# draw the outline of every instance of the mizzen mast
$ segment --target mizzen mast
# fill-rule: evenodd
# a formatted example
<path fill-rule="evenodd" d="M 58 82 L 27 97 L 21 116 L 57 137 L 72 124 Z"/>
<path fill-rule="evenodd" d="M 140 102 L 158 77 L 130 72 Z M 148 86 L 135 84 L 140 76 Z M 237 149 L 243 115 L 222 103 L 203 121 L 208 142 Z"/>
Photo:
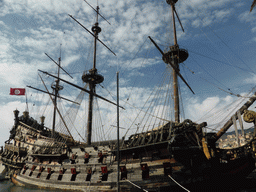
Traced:
<path fill-rule="evenodd" d="M 93 108 L 94 93 L 95 94 L 96 92 L 96 84 L 102 83 L 104 81 L 104 77 L 101 75 L 97 73 L 96 63 L 97 49 L 97 44 L 98 36 L 101 31 L 101 29 L 99 26 L 98 19 L 99 13 L 99 9 L 98 5 L 96 11 L 97 13 L 96 22 L 92 28 L 92 31 L 94 35 L 94 52 L 93 63 L 93 67 L 89 72 L 82 75 L 82 80 L 87 83 L 89 84 L 89 92 L 90 90 L 89 99 L 88 115 L 87 128 L 87 144 L 91 146 L 92 128 Z"/>

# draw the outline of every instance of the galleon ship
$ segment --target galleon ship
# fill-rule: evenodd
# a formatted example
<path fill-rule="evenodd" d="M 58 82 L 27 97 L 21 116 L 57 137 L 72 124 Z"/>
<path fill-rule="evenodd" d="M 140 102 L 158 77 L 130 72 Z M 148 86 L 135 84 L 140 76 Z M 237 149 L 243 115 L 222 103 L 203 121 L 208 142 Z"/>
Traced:
<path fill-rule="evenodd" d="M 236 111 L 218 132 L 206 132 L 207 122 L 196 123 L 189 119 L 180 120 L 180 91 L 178 87 L 178 79 L 184 82 L 192 93 L 193 91 L 181 74 L 178 66 L 189 57 L 188 51 L 178 47 L 175 20 L 178 16 L 175 7 L 179 0 L 166 0 L 166 6 L 170 6 L 173 24 L 174 40 L 174 45 L 170 46 L 167 51 L 162 51 L 154 39 L 149 37 L 152 44 L 162 55 L 162 59 L 172 74 L 173 87 L 165 86 L 159 88 L 156 92 L 157 97 L 150 101 L 157 101 L 165 107 L 165 101 L 174 98 L 174 120 L 168 119 L 161 115 L 170 111 L 162 109 L 162 113 L 156 113 L 150 112 L 150 116 L 145 115 L 145 119 L 141 119 L 141 124 L 136 125 L 144 127 L 143 123 L 153 125 L 150 129 L 139 133 L 135 132 L 126 138 L 119 139 L 119 130 L 117 139 L 102 141 L 92 141 L 93 119 L 99 117 L 93 113 L 96 98 L 117 107 L 117 125 L 119 129 L 119 111 L 121 107 L 118 98 L 119 90 L 117 73 L 117 101 L 115 102 L 96 94 L 96 87 L 106 79 L 99 73 L 96 65 L 97 51 L 97 44 L 103 44 L 110 54 L 115 53 L 98 38 L 101 31 L 99 20 L 102 16 L 99 12 L 99 7 L 93 8 L 97 15 L 96 21 L 91 31 L 84 27 L 80 22 L 70 15 L 71 19 L 87 30 L 94 40 L 94 56 L 92 68 L 87 72 L 82 73 L 82 79 L 86 86 L 82 87 L 62 78 L 60 71 L 65 70 L 61 66 L 61 57 L 57 63 L 58 69 L 57 76 L 41 70 L 38 75 L 43 74 L 55 79 L 51 86 L 53 93 L 49 92 L 46 86 L 42 92 L 48 94 L 54 107 L 53 125 L 49 129 L 45 124 L 45 117 L 41 116 L 40 121 L 36 121 L 26 110 L 21 115 L 18 110 L 14 110 L 14 124 L 10 132 L 10 136 L 0 154 L 0 158 L 4 165 L 7 173 L 15 185 L 51 189 L 58 189 L 78 191 L 165 191 L 178 187 L 188 191 L 190 187 L 210 183 L 216 184 L 221 182 L 226 184 L 230 181 L 238 181 L 248 176 L 255 168 L 255 136 L 244 145 L 229 149 L 223 149 L 216 147 L 216 142 L 226 131 L 239 122 L 255 122 L 255 112 L 247 111 L 256 99 L 255 94 L 241 107 Z M 60 92 L 63 88 L 60 83 L 69 84 L 84 93 L 89 94 L 88 105 L 86 137 L 83 142 L 75 140 L 64 116 L 59 111 L 57 101 L 60 97 Z M 61 120 L 62 132 L 56 130 L 56 122 L 57 115 Z M 71 107 L 69 114 L 73 118 L 75 107 Z M 166 94 L 161 93 L 167 87 Z M 72 105 L 81 105 L 75 101 Z M 40 90 L 30 86 L 29 88 Z"/>

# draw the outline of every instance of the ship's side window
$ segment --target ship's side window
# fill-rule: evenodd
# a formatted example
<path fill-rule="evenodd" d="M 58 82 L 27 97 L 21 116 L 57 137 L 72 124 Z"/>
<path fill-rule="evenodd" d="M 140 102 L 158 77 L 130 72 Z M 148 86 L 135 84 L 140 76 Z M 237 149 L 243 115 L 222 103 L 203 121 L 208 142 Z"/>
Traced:
<path fill-rule="evenodd" d="M 91 181 L 91 174 L 87 174 L 86 179 L 86 181 Z"/>
<path fill-rule="evenodd" d="M 38 173 L 37 176 L 37 178 L 40 178 L 41 174 L 42 173 Z"/>
<path fill-rule="evenodd" d="M 145 163 L 146 164 L 141 164 L 142 175 L 142 179 L 148 179 L 149 177 L 149 168 L 147 164 Z"/>
<path fill-rule="evenodd" d="M 165 162 L 167 163 L 163 163 L 164 169 L 164 175 L 166 176 L 171 175 L 172 171 L 172 167 L 170 163 L 171 162 Z"/>
<path fill-rule="evenodd" d="M 33 172 L 32 170 L 29 175 L 30 176 L 32 176 Z"/>
<path fill-rule="evenodd" d="M 101 178 L 102 176 L 102 181 L 107 181 L 108 177 L 108 171 L 106 166 L 102 167 L 101 166 L 102 173 Z"/>
<path fill-rule="evenodd" d="M 48 175 L 47 174 L 46 180 L 49 180 L 51 176 L 52 172 L 51 168 L 48 167 L 47 169 Z"/>
<path fill-rule="evenodd" d="M 28 168 L 26 165 L 24 165 L 22 174 L 26 174 L 25 173 Z"/>
<path fill-rule="evenodd" d="M 48 174 L 46 178 L 46 180 L 49 180 L 51 176 L 51 174 Z"/>
<path fill-rule="evenodd" d="M 63 175 L 59 175 L 58 177 L 58 181 L 59 179 L 61 182 Z"/>
<path fill-rule="evenodd" d="M 120 167 L 121 175 L 121 180 L 123 180 L 127 179 L 127 171 L 126 166 L 122 166 Z"/>
<path fill-rule="evenodd" d="M 103 163 L 104 154 L 103 156 L 102 152 L 99 152 L 98 155 L 99 159 L 98 160 L 99 163 Z"/>
<path fill-rule="evenodd" d="M 62 180 L 63 175 L 65 171 L 64 167 L 63 169 L 62 167 L 59 171 L 59 173 L 58 180 Z"/>
<path fill-rule="evenodd" d="M 89 161 L 90 156 L 89 153 L 86 152 L 85 155 L 84 164 L 88 163 Z"/>
<path fill-rule="evenodd" d="M 92 172 L 92 168 L 88 168 L 87 170 L 87 174 L 86 181 L 91 181 Z"/>
<path fill-rule="evenodd" d="M 71 177 L 71 181 L 75 181 L 76 179 L 77 173 L 76 168 L 71 168 L 71 172 L 72 176 Z"/>

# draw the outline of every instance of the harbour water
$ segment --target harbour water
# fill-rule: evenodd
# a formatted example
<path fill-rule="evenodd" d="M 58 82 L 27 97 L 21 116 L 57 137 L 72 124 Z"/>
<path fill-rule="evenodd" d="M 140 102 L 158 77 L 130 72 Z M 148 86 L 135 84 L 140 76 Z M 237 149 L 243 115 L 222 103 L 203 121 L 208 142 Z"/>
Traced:
<path fill-rule="evenodd" d="M 0 184 L 0 192 L 61 192 L 61 191 L 63 192 L 63 190 L 58 190 L 40 189 L 26 188 L 24 187 L 16 186 L 13 184 L 8 180 L 4 181 L 1 181 Z M 243 183 L 245 184 L 239 187 L 230 189 L 218 187 L 219 188 L 203 188 L 191 190 L 191 192 L 231 192 L 256 192 L 256 187 L 254 186 L 248 186 L 248 183 Z M 167 192 L 180 192 L 185 191 L 184 189 L 180 189 L 180 190 L 175 189 Z M 254 181 L 255 185 L 256 185 L 256 180 Z M 218 186 L 217 182 L 216 185 L 217 186 Z M 69 191 L 64 191 L 67 192 Z"/>
<path fill-rule="evenodd" d="M 40 189 L 26 188 L 24 187 L 16 186 L 8 180 L 4 181 L 1 181 L 0 184 L 0 192 L 61 192 L 61 191 L 63 192 L 63 190 L 52 190 L 46 189 L 48 190 Z M 67 192 L 66 190 L 65 192 Z"/>
<path fill-rule="evenodd" d="M 231 188 L 229 187 L 225 187 L 224 184 L 217 183 L 212 186 L 204 185 L 204 187 L 193 187 L 189 190 L 192 192 L 256 192 L 256 170 L 250 174 L 247 178 L 239 181 L 234 181 Z M 0 181 L 0 192 L 63 192 L 63 190 L 57 190 L 51 189 L 53 190 L 48 189 L 28 188 L 26 187 L 16 186 L 8 180 L 2 180 L 4 181 Z M 185 190 L 179 187 L 175 188 L 163 192 L 185 192 Z M 65 192 L 71 192 L 66 190 L 65 190 Z"/>

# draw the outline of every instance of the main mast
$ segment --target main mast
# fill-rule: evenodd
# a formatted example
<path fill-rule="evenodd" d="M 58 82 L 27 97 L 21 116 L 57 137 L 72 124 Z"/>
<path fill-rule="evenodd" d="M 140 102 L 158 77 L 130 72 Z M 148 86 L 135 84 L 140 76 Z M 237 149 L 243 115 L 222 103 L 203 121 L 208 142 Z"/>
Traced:
<path fill-rule="evenodd" d="M 180 113 L 179 96 L 178 77 L 177 71 L 178 73 L 179 71 L 179 63 L 183 62 L 188 58 L 188 54 L 186 50 L 182 49 L 179 49 L 179 47 L 177 41 L 176 29 L 175 20 L 175 2 L 176 4 L 178 0 L 166 0 L 166 1 L 170 6 L 171 4 L 172 12 L 173 29 L 174 35 L 174 45 L 169 47 L 169 49 L 168 51 L 164 53 L 163 58 L 164 62 L 167 63 L 171 63 L 173 68 L 172 67 L 173 81 L 173 87 L 174 93 L 173 91 L 174 102 L 175 118 L 175 122 L 178 123 L 180 122 Z"/>
<path fill-rule="evenodd" d="M 82 79 L 85 82 L 89 84 L 89 88 L 90 92 L 89 97 L 88 116 L 87 125 L 87 145 L 91 145 L 92 129 L 93 108 L 94 93 L 95 94 L 96 92 L 96 84 L 103 82 L 104 78 L 103 76 L 97 73 L 96 65 L 97 47 L 98 34 L 101 32 L 101 28 L 97 25 L 99 25 L 98 23 L 99 7 L 97 6 L 96 12 L 97 10 L 96 22 L 92 28 L 92 31 L 94 35 L 94 52 L 93 63 L 93 67 L 87 74 L 83 74 Z"/>

